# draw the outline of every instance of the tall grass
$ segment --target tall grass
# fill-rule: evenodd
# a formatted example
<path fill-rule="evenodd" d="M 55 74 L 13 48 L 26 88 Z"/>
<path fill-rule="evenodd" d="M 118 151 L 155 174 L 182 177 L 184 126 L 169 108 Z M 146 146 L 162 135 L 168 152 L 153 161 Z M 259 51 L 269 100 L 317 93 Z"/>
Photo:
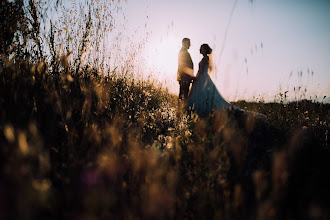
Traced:
<path fill-rule="evenodd" d="M 18 1 L 14 3 L 4 2 L 2 10 L 18 10 L 17 29 L 11 36 L 1 35 L 2 48 L 0 74 L 0 219 L 7 219 L 174 219 L 329 219 L 329 190 L 327 176 L 329 164 L 329 105 L 307 101 L 291 103 L 234 103 L 239 107 L 264 114 L 267 119 L 231 110 L 213 113 L 204 119 L 194 114 L 188 116 L 177 102 L 177 97 L 154 85 L 152 81 L 136 80 L 129 68 L 101 70 L 88 59 L 84 61 L 82 57 L 88 40 L 92 35 L 92 8 L 88 9 L 85 24 L 76 38 L 78 43 L 75 52 L 70 53 L 72 49 L 71 40 L 65 41 L 70 49 L 66 53 L 55 38 L 54 25 L 50 26 L 48 38 L 40 38 L 38 26 L 41 13 L 33 0 L 26 6 Z M 3 29 L 9 29 L 13 24 L 9 22 L 13 18 L 9 16 L 1 24 Z M 19 32 L 21 27 L 26 27 L 28 31 Z"/>

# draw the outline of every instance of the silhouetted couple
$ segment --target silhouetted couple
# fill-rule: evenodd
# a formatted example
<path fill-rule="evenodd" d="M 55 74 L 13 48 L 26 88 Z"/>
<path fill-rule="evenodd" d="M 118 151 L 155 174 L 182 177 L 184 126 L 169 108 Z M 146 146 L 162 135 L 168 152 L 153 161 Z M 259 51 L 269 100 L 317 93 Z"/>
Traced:
<path fill-rule="evenodd" d="M 202 60 L 199 63 L 199 68 L 195 78 L 194 76 L 193 63 L 190 55 L 188 51 L 190 47 L 190 39 L 184 38 L 182 41 L 182 47 L 179 53 L 178 58 L 178 66 L 177 79 L 180 85 L 179 100 L 183 101 L 188 109 L 196 112 L 198 115 L 203 116 L 208 115 L 211 111 L 215 111 L 226 108 L 232 106 L 222 97 L 209 75 L 209 73 L 212 69 L 212 65 L 209 57 L 212 52 L 212 50 L 207 43 L 200 46 L 200 52 L 203 56 Z M 192 86 L 190 92 L 189 91 L 190 85 L 192 82 Z"/>

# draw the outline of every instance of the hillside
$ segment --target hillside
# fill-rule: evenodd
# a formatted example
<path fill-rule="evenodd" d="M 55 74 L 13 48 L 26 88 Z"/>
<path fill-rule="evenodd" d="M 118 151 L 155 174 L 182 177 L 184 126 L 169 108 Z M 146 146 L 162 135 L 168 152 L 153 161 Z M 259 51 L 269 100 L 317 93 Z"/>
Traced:
<path fill-rule="evenodd" d="M 329 214 L 327 207 L 329 196 L 327 174 L 329 151 L 328 129 L 330 105 L 305 101 L 286 104 L 278 103 L 248 103 L 243 101 L 234 104 L 244 109 L 264 114 L 264 118 L 254 117 L 253 113 L 247 115 L 231 110 L 212 114 L 207 118 L 200 118 L 193 114 L 189 117 L 177 104 L 177 98 L 154 86 L 151 82 L 136 81 L 115 75 L 105 77 L 93 74 L 92 70 L 76 76 L 71 72 L 61 72 L 57 75 L 49 74 L 41 64 L 33 65 L 23 62 L 2 66 L 0 73 L 1 117 L 0 133 L 1 207 L 1 219 L 43 218 L 145 218 L 266 219 L 326 219 Z"/>

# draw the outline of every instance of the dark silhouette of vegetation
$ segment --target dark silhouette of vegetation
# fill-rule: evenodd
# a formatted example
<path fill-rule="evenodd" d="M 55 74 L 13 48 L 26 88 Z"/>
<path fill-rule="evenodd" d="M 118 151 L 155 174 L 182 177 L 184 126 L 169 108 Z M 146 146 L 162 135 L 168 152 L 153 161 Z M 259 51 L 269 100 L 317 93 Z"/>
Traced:
<path fill-rule="evenodd" d="M 243 109 L 262 113 L 265 118 L 230 110 L 214 113 L 203 119 L 193 114 L 189 116 L 177 105 L 177 97 L 154 85 L 151 81 L 138 80 L 115 69 L 102 73 L 93 66 L 82 61 L 81 56 L 91 35 L 92 13 L 90 8 L 87 18 L 82 40 L 76 56 L 70 52 L 60 53 L 51 23 L 47 44 L 40 36 L 40 14 L 36 3 L 31 0 L 26 7 L 22 1 L 1 2 L 1 15 L 0 110 L 0 219 L 216 219 L 329 219 L 329 181 L 327 177 L 329 164 L 329 105 L 305 100 L 288 103 L 237 102 L 233 103 Z M 49 45 L 49 52 L 45 53 L 43 45 Z"/>

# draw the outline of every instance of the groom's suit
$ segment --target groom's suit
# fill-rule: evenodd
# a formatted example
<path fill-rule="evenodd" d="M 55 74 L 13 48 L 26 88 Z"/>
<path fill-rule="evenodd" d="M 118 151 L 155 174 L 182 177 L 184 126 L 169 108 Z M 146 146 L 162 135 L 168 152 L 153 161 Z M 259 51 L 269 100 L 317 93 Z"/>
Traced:
<path fill-rule="evenodd" d="M 180 87 L 179 99 L 186 99 L 188 95 L 189 91 L 190 83 L 192 82 L 193 76 L 193 63 L 190 55 L 186 48 L 183 46 L 179 52 L 178 57 L 178 63 L 177 80 L 179 81 Z"/>

